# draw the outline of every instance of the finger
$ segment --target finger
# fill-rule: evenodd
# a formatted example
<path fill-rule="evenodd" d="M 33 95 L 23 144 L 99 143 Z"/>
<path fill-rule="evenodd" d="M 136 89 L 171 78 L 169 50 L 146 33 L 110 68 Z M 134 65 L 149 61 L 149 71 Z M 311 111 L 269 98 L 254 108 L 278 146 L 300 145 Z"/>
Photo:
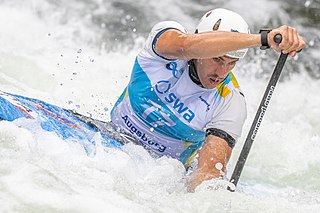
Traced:
<path fill-rule="evenodd" d="M 293 57 L 298 53 L 295 51 L 293 51 L 289 53 L 289 56 Z"/>
<path fill-rule="evenodd" d="M 288 34 L 288 39 L 286 45 L 283 50 L 284 53 L 288 53 L 291 52 L 292 47 L 293 43 L 293 38 L 294 40 L 293 33 L 293 29 L 290 27 L 288 27 L 288 32 L 287 30 Z"/>
<path fill-rule="evenodd" d="M 299 40 L 297 32 L 295 28 L 291 28 L 289 29 L 290 35 L 290 41 L 287 43 L 290 45 L 288 49 L 286 49 L 285 53 L 289 53 L 293 51 L 297 51 L 299 46 Z"/>
<path fill-rule="evenodd" d="M 287 47 L 288 37 L 288 26 L 284 25 L 285 26 L 280 27 L 280 33 L 282 36 L 282 41 L 279 45 L 279 46 L 282 50 L 285 49 L 286 45 Z"/>
<path fill-rule="evenodd" d="M 304 47 L 305 48 L 306 45 L 305 42 L 301 36 L 298 36 L 299 40 L 299 47 L 297 48 L 301 51 Z"/>
<path fill-rule="evenodd" d="M 299 36 L 296 29 L 294 27 L 294 38 L 295 46 L 294 47 L 297 52 L 299 50 L 300 42 Z"/>

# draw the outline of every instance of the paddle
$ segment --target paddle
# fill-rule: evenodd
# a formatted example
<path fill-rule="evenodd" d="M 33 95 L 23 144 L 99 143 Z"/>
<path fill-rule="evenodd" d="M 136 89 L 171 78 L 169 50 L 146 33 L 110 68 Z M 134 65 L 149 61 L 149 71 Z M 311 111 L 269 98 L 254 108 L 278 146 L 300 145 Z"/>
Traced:
<path fill-rule="evenodd" d="M 285 54 L 281 53 L 280 58 L 279 58 L 268 85 L 266 89 L 263 97 L 252 124 L 244 145 L 241 152 L 234 170 L 230 180 L 231 184 L 232 183 L 236 186 L 240 177 L 242 171 L 250 150 L 264 115 L 279 78 L 282 71 L 282 69 L 286 61 L 288 54 Z M 274 41 L 279 44 L 282 40 L 282 35 L 278 34 L 274 37 Z M 228 186 L 228 190 L 232 191 L 236 190 L 229 187 Z"/>

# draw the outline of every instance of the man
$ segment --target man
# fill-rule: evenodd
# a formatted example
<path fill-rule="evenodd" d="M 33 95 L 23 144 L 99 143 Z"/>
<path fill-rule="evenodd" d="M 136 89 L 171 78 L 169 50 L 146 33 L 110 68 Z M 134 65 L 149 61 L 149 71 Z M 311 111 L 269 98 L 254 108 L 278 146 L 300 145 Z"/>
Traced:
<path fill-rule="evenodd" d="M 246 107 L 244 97 L 232 72 L 238 60 L 244 57 L 248 48 L 261 47 L 271 47 L 276 50 L 293 56 L 306 45 L 295 29 L 285 26 L 270 31 L 264 31 L 260 34 L 250 34 L 248 26 L 244 19 L 239 15 L 226 9 L 216 9 L 206 13 L 202 18 L 194 34 L 186 34 L 185 30 L 179 23 L 170 21 L 162 22 L 155 25 L 150 33 L 143 50 L 138 54 L 134 65 L 130 82 L 115 105 L 111 113 L 112 122 L 127 134 L 133 137 L 148 149 L 160 156 L 165 155 L 178 159 L 187 167 L 198 153 L 198 165 L 192 175 L 188 190 L 192 191 L 205 180 L 221 177 L 225 169 L 236 141 L 240 136 L 243 124 L 246 118 Z M 282 34 L 282 42 L 278 45 L 272 40 L 276 34 Z"/>

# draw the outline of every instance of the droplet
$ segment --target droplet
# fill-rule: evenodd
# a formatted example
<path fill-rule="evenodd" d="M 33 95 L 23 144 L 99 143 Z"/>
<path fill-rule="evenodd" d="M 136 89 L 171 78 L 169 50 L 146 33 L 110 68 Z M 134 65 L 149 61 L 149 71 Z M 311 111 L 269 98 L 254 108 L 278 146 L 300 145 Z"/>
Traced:
<path fill-rule="evenodd" d="M 304 5 L 305 7 L 309 7 L 311 3 L 311 1 L 309 0 L 307 0 Z"/>
<path fill-rule="evenodd" d="M 82 49 L 78 49 L 77 53 L 79 53 L 79 55 L 82 51 Z"/>
<path fill-rule="evenodd" d="M 217 170 L 222 170 L 223 167 L 222 163 L 218 162 L 218 164 L 217 162 L 215 166 Z"/>
<path fill-rule="evenodd" d="M 152 128 L 151 126 L 150 131 L 153 132 L 154 130 L 153 126 Z"/>
<path fill-rule="evenodd" d="M 310 46 L 314 46 L 314 40 L 310 40 L 309 44 Z"/>
<path fill-rule="evenodd" d="M 136 28 L 132 28 L 134 29 L 131 31 L 136 32 L 137 31 Z"/>

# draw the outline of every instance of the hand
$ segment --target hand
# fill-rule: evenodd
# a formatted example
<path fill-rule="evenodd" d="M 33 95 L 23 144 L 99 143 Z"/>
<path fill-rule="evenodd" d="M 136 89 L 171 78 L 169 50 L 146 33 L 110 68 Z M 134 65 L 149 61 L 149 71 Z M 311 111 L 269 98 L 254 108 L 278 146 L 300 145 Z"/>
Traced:
<path fill-rule="evenodd" d="M 271 31 L 268 35 L 268 42 L 269 46 L 276 50 L 285 54 L 289 54 L 290 56 L 294 57 L 298 51 L 302 50 L 305 46 L 305 42 L 301 36 L 298 33 L 296 29 L 285 25 Z M 273 39 L 276 34 L 281 34 L 282 36 L 282 42 L 279 44 L 275 43 Z"/>

